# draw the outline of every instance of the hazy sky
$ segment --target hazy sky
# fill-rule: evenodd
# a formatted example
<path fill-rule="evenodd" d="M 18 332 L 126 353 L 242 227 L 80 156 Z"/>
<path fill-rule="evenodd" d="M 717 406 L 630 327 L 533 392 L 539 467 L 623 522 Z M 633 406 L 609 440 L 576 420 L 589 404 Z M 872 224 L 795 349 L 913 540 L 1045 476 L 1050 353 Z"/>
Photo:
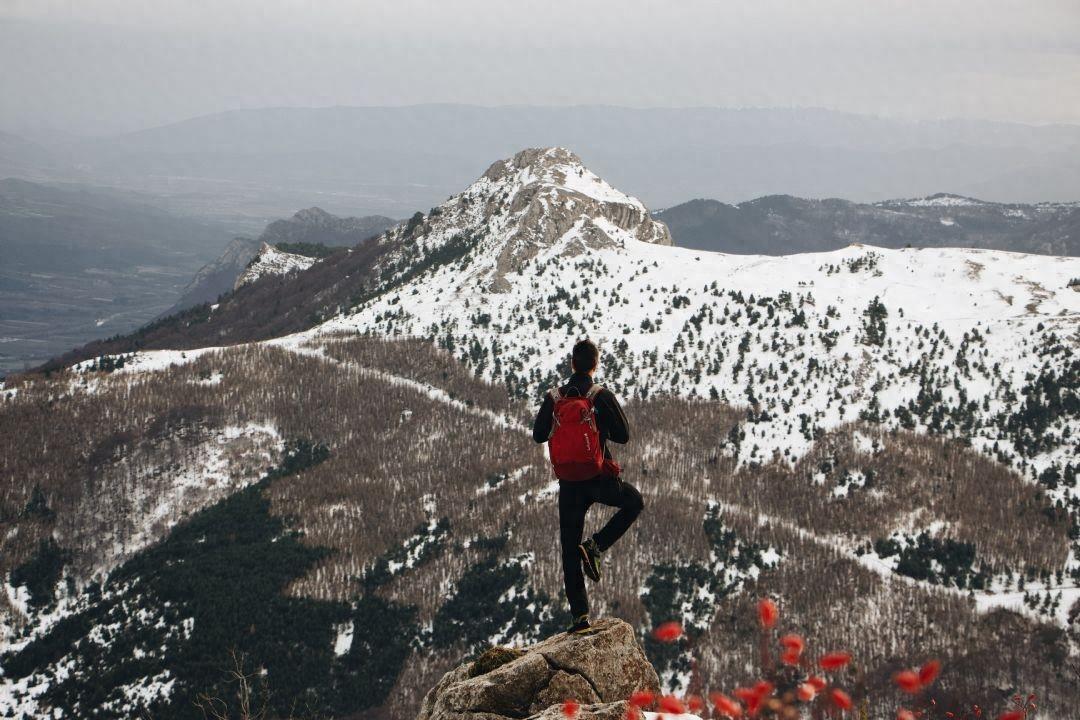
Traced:
<path fill-rule="evenodd" d="M 87 134 L 135 129 L 228 109 L 270 106 L 384 105 L 444 102 L 485 104 L 611 104 L 637 106 L 812 106 L 907 118 L 965 117 L 1040 122 L 1080 123 L 1080 0 L 464 0 L 70 0 L 0 0 L 0 128 L 20 132 L 50 128 Z"/>

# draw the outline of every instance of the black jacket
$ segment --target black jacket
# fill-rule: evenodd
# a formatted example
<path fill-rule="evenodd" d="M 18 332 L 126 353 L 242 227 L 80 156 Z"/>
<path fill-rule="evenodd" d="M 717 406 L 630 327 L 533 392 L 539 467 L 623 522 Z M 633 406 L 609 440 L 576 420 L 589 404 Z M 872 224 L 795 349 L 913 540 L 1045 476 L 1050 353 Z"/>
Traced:
<path fill-rule="evenodd" d="M 594 396 L 594 406 L 597 417 L 597 425 L 605 458 L 612 458 L 607 441 L 623 444 L 629 440 L 629 430 L 626 417 L 618 401 L 610 390 L 605 388 Z M 533 437 L 535 442 L 544 443 L 549 439 L 552 430 L 554 402 L 549 394 L 545 394 L 544 400 L 539 409 L 534 422 Z M 574 373 L 560 389 L 565 393 L 572 387 L 576 389 L 583 396 L 593 384 L 590 377 L 583 373 Z"/>

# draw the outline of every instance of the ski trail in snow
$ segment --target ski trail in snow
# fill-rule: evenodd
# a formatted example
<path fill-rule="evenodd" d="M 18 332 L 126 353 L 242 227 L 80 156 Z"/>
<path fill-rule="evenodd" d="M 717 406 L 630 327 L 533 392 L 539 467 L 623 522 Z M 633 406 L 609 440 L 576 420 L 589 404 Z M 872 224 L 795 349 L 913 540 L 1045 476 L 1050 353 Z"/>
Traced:
<path fill-rule="evenodd" d="M 1001 608 L 1022 614 L 1039 622 L 1054 622 L 1068 626 L 1067 613 L 1072 603 L 1080 599 L 1080 588 L 1067 584 L 1050 588 L 1050 592 L 1059 591 L 1062 595 L 1062 601 L 1058 613 L 1052 619 L 1037 613 L 1024 605 L 1024 595 L 1022 591 L 1004 593 L 980 591 L 966 591 L 955 587 L 928 583 L 894 572 L 891 565 L 883 561 L 875 554 L 855 555 L 849 539 L 838 535 L 825 535 L 817 533 L 788 520 L 762 513 L 724 501 L 716 501 L 720 509 L 755 521 L 759 525 L 778 527 L 802 539 L 818 545 L 840 551 L 864 567 L 876 573 L 888 582 L 901 582 L 929 592 L 937 592 L 971 600 L 974 608 L 982 614 Z"/>
<path fill-rule="evenodd" d="M 474 407 L 450 396 L 447 392 L 436 386 L 374 368 L 367 367 L 357 363 L 339 360 L 328 355 L 324 348 L 301 344 L 291 338 L 287 337 L 266 342 L 267 345 L 272 345 L 303 356 L 317 358 L 334 365 L 354 371 L 362 377 L 374 379 L 393 385 L 407 388 L 468 414 L 486 419 L 501 428 L 525 433 L 531 431 L 524 424 L 506 415 L 482 408 Z"/>
<path fill-rule="evenodd" d="M 898 581 L 927 590 L 967 597 L 966 593 L 948 586 L 924 583 L 913 578 L 893 572 L 892 567 L 873 554 L 861 556 L 854 555 L 850 540 L 842 535 L 825 535 L 815 532 L 793 522 L 771 515 L 765 514 L 723 501 L 716 501 L 722 510 L 738 514 L 756 521 L 758 525 L 768 525 L 781 528 L 802 539 L 824 547 L 840 551 L 847 556 L 850 552 L 850 558 L 889 581 Z"/>

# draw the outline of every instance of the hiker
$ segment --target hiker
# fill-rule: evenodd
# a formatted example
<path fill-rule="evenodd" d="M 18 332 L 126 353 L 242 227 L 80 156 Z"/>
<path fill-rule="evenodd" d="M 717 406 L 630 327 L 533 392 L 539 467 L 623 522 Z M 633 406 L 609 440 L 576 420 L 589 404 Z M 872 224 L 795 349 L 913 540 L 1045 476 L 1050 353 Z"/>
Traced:
<path fill-rule="evenodd" d="M 584 574 L 597 583 L 601 578 L 600 565 L 603 554 L 625 533 L 643 509 L 643 500 L 637 489 L 620 478 L 620 467 L 614 460 L 607 445 L 608 441 L 624 444 L 630 439 L 627 420 L 614 394 L 591 380 L 599 360 L 599 350 L 591 340 L 584 339 L 574 345 L 571 357 L 572 374 L 565 385 L 548 391 L 534 420 L 533 437 L 537 443 L 549 442 L 549 453 L 559 484 L 559 526 L 565 589 L 573 620 L 567 632 L 581 632 L 590 626 L 588 603 Z M 594 502 L 619 508 L 603 528 L 582 542 L 586 512 Z"/>

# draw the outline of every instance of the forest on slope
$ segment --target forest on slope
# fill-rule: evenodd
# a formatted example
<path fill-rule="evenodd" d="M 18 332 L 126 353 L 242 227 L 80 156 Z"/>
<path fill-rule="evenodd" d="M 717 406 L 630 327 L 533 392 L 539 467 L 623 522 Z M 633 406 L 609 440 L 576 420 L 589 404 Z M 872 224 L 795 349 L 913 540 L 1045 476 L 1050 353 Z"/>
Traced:
<path fill-rule="evenodd" d="M 9 587 L 3 656 L 5 701 L 15 712 L 50 707 L 121 718 L 144 709 L 155 717 L 198 717 L 191 703 L 199 692 L 222 691 L 230 649 L 261 669 L 278 711 L 301 710 L 309 716 L 344 716 L 374 707 L 391 718 L 411 717 L 424 691 L 463 654 L 493 643 L 540 638 L 563 621 L 553 487 L 545 460 L 525 431 L 532 407 L 479 380 L 447 353 L 422 342 L 333 336 L 315 341 L 290 340 L 187 355 L 157 371 L 78 372 L 28 380 L 4 392 L 3 425 L 21 430 L 2 439 L 3 574 L 19 579 L 34 562 L 53 570 L 35 589 Z M 1047 708 L 1069 706 L 1078 696 L 1075 649 L 1080 620 L 1052 606 L 1069 543 L 1069 519 L 1051 511 L 1043 489 L 956 442 L 857 422 L 821 437 L 810 454 L 794 464 L 737 465 L 723 447 L 751 410 L 718 401 L 656 397 L 627 406 L 635 440 L 617 455 L 645 496 L 646 514 L 609 560 L 606 582 L 593 591 L 596 613 L 623 616 L 636 626 L 668 687 L 686 690 L 689 657 L 696 658 L 696 682 L 717 689 L 752 680 L 755 599 L 765 593 L 779 598 L 787 620 L 820 647 L 847 647 L 860 658 L 861 689 L 877 718 L 891 707 L 891 672 L 934 655 L 946 665 L 939 702 L 945 708 L 976 702 L 991 709 L 1012 691 L 1036 691 Z M 910 553 L 911 566 L 953 567 L 953 573 L 920 579 L 866 555 L 892 527 L 931 528 L 944 524 L 960 552 Z M 1020 613 L 983 605 L 975 577 L 1027 587 L 1038 602 Z M 645 638 L 659 621 L 682 618 L 693 644 L 659 649 Z M 471 427 L 468 454 L 459 445 L 465 427 Z M 250 632 L 237 633 L 237 618 L 251 619 Z M 266 614 L 251 614 L 251 602 L 267 604 Z"/>

